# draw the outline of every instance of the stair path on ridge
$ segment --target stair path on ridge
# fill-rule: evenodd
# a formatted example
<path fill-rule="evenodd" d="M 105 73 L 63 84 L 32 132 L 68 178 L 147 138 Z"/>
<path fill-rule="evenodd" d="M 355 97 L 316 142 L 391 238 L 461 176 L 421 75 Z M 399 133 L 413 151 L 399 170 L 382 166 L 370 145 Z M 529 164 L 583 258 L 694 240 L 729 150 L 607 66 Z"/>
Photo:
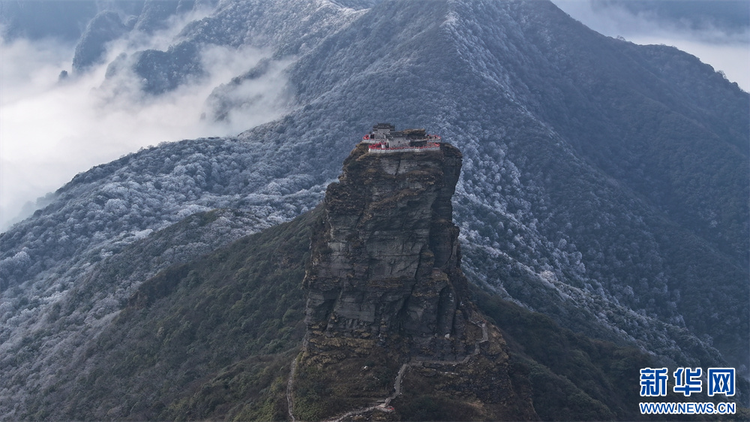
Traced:
<path fill-rule="evenodd" d="M 395 379 L 394 386 L 394 392 L 380 403 L 364 408 L 353 410 L 342 415 L 334 419 L 329 419 L 325 422 L 340 422 L 349 417 L 375 410 L 386 412 L 390 412 L 394 410 L 388 407 L 391 401 L 401 394 L 401 385 L 404 374 L 409 367 L 426 364 L 455 365 L 464 364 L 468 362 L 470 358 L 479 354 L 480 350 L 480 344 L 487 342 L 489 340 L 486 322 L 471 320 L 469 321 L 482 329 L 482 338 L 475 343 L 475 347 L 472 353 L 459 360 L 417 360 L 402 364 Z M 296 370 L 297 362 L 296 357 L 291 365 L 290 376 L 287 385 L 287 390 L 286 394 L 288 406 L 288 413 L 292 422 L 296 422 L 293 412 L 293 397 L 292 393 L 293 385 L 293 380 Z M 307 338 L 304 339 L 303 350 L 307 344 Z"/>

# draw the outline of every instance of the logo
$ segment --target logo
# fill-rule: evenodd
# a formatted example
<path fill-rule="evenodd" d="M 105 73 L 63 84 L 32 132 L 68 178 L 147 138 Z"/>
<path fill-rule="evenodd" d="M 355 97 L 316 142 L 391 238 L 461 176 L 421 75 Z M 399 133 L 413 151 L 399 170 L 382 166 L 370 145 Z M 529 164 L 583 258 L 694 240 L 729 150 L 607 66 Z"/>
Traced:
<path fill-rule="evenodd" d="M 735 396 L 736 368 L 708 368 L 705 378 L 702 378 L 704 373 L 702 368 L 678 367 L 672 374 L 674 382 L 671 392 L 689 397 L 694 393 L 703 393 L 703 382 L 707 383 L 706 393 L 710 398 L 720 394 L 729 397 Z M 639 402 L 641 414 L 736 414 L 736 404 L 729 402 L 720 402 L 716 403 L 708 402 Z M 662 397 L 667 395 L 668 368 L 649 368 L 640 368 L 640 397 Z"/>
<path fill-rule="evenodd" d="M 678 393 L 683 393 L 684 396 L 689 397 L 694 392 L 698 393 L 702 391 L 702 381 L 700 378 L 702 374 L 702 368 L 677 368 L 673 373 L 675 380 L 675 385 L 673 388 L 673 392 Z"/>
<path fill-rule="evenodd" d="M 640 370 L 640 384 L 641 386 L 640 397 L 653 397 L 666 396 L 667 390 L 667 384 L 668 372 L 667 368 L 644 368 Z"/>
<path fill-rule="evenodd" d="M 735 392 L 735 368 L 708 368 L 708 387 L 707 394 L 710 398 L 717 394 L 722 394 L 728 397 L 734 396 Z"/>

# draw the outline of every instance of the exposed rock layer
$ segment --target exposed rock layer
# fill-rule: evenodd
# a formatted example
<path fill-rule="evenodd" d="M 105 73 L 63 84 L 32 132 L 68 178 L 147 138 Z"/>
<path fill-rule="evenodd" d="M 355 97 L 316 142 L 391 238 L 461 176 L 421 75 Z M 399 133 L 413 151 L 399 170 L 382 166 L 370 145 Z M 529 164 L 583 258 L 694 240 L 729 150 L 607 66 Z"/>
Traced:
<path fill-rule="evenodd" d="M 410 407 L 408 396 L 402 396 L 402 384 L 427 377 L 434 387 L 419 392 L 438 399 L 450 391 L 461 417 L 530 419 L 537 418 L 527 392 L 514 386 L 509 374 L 508 356 L 504 341 L 496 328 L 487 325 L 467 297 L 467 282 L 460 269 L 460 252 L 457 227 L 452 223 L 452 197 L 460 172 L 462 155 L 456 148 L 444 143 L 440 149 L 376 154 L 367 153 L 367 146 L 360 143 L 345 162 L 340 181 L 329 186 L 326 193 L 324 214 L 312 238 L 311 260 L 304 282 L 308 297 L 306 311 L 307 339 L 293 386 L 296 416 L 306 420 L 342 416 L 368 415 L 374 417 L 399 418 L 399 407 Z M 476 382 L 481 376 L 488 382 Z M 385 409 L 392 404 L 396 410 Z"/>

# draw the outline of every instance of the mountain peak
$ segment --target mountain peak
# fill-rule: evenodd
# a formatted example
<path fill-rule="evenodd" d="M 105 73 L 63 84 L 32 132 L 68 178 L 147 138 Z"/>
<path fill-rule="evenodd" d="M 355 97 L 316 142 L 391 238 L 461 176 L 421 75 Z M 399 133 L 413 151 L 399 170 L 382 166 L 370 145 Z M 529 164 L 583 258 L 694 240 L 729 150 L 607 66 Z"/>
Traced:
<path fill-rule="evenodd" d="M 312 236 L 310 264 L 303 283 L 307 293 L 306 318 L 307 336 L 290 384 L 290 415 L 307 420 L 335 417 L 345 418 L 377 412 L 391 419 L 410 406 L 415 397 L 404 394 L 408 385 L 432 383 L 431 388 L 420 387 L 419 393 L 448 398 L 452 390 L 460 390 L 463 397 L 453 399 L 458 419 L 529 419 L 535 416 L 529 395 L 514 385 L 508 372 L 508 355 L 504 340 L 497 329 L 486 322 L 468 298 L 467 281 L 460 269 L 460 251 L 457 227 L 453 224 L 451 199 L 460 173 L 462 155 L 458 149 L 447 143 L 436 143 L 428 147 L 400 146 L 383 149 L 377 139 L 368 139 L 358 145 L 346 160 L 340 182 L 331 184 L 327 189 L 323 216 Z M 423 130 L 396 131 L 393 136 L 423 134 Z M 468 396 L 482 403 L 480 411 L 468 405 Z M 379 131 L 377 125 L 374 136 L 387 135 Z M 326 388 L 325 396 L 315 391 Z"/>
<path fill-rule="evenodd" d="M 307 322 L 311 347 L 324 347 L 325 337 L 363 337 L 373 344 L 386 344 L 393 335 L 407 335 L 416 339 L 426 337 L 443 339 L 446 335 L 456 337 L 454 314 L 461 315 L 461 300 L 467 282 L 459 270 L 460 253 L 457 239 L 458 229 L 453 224 L 451 198 L 460 172 L 461 154 L 455 147 L 443 142 L 438 148 L 419 150 L 379 150 L 364 142 L 359 144 L 345 162 L 340 182 L 329 185 L 326 193 L 324 222 L 313 240 L 312 263 L 303 283 L 308 290 Z"/>

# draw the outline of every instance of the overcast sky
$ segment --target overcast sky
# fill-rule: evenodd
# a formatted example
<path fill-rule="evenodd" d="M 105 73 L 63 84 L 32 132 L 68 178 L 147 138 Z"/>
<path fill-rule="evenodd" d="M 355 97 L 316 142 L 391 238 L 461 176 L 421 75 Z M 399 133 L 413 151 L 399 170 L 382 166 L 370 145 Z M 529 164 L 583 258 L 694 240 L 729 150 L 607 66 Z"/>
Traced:
<path fill-rule="evenodd" d="M 229 135 L 281 116 L 284 112 L 284 81 L 280 69 L 238 91 L 249 98 L 261 97 L 265 99 L 236 119 L 233 125 L 213 125 L 199 119 L 206 98 L 213 87 L 248 69 L 268 53 L 254 50 L 233 51 L 219 48 L 206 52 L 204 58 L 211 77 L 156 99 L 146 99 L 138 95 L 122 96 L 101 88 L 106 66 L 102 65 L 76 80 L 61 84 L 56 81 L 62 69 L 70 70 L 75 45 L 70 41 L 14 39 L 11 43 L 0 39 L 0 232 L 24 209 L 33 211 L 35 199 L 57 189 L 78 173 L 149 145 L 189 138 Z M 634 43 L 672 45 L 697 56 L 750 92 L 750 23 L 750 0 L 737 1 L 569 0 L 552 0 L 572 17 L 608 36 L 621 36 Z M 144 48 L 164 48 L 185 22 L 174 21 L 172 26 L 155 38 L 122 40 L 113 44 L 108 55 L 110 60 L 123 52 L 129 53 Z"/>
<path fill-rule="evenodd" d="M 704 62 L 713 66 L 715 70 L 724 72 L 729 80 L 737 83 L 745 92 L 750 92 L 750 0 L 555 0 L 551 1 L 572 17 L 600 33 L 614 37 L 620 36 L 637 44 L 662 44 L 676 47 L 696 56 Z"/>

